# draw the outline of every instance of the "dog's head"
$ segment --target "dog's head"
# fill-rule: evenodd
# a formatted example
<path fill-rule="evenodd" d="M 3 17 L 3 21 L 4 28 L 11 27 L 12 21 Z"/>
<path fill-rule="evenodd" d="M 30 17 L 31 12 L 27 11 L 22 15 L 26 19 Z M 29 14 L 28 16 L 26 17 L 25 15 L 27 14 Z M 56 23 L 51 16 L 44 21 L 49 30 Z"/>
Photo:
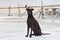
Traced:
<path fill-rule="evenodd" d="M 27 10 L 28 15 L 32 15 L 32 12 L 34 9 L 27 8 L 26 10 Z"/>

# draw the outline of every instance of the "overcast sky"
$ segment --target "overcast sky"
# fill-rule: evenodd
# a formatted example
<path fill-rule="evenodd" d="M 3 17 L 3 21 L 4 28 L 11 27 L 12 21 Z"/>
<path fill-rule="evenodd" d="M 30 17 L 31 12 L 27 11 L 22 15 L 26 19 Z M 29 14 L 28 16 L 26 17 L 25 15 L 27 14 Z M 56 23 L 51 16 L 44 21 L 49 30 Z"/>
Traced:
<path fill-rule="evenodd" d="M 39 0 L 0 0 L 0 6 L 10 6 L 8 5 L 13 6 L 17 6 L 19 2 L 20 6 L 24 6 L 26 4 L 36 6 L 36 5 L 39 6 L 41 5 L 41 1 Z M 60 0 L 43 0 L 43 4 L 46 5 L 56 5 L 60 4 Z"/>

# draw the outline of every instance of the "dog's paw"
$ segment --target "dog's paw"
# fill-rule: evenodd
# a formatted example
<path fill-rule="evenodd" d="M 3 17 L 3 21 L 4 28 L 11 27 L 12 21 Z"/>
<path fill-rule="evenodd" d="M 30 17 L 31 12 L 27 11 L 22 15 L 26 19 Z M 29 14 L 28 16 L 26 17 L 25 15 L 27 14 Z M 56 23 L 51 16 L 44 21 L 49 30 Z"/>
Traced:
<path fill-rule="evenodd" d="M 33 35 L 28 36 L 31 38 L 32 36 Z"/>
<path fill-rule="evenodd" d="M 24 36 L 27 37 L 28 37 L 28 35 Z"/>

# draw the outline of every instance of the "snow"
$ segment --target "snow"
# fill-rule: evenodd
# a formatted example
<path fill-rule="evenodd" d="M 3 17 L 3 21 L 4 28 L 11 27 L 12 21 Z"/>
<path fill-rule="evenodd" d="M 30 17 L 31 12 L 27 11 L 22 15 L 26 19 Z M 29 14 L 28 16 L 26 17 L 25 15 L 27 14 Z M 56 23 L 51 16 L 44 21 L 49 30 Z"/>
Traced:
<path fill-rule="evenodd" d="M 50 35 L 46 35 L 38 36 L 32 36 L 32 38 L 26 37 L 25 37 L 27 29 L 26 30 L 27 26 L 26 22 L 27 16 L 23 17 L 25 16 L 21 17 L 15 16 L 4 16 L 2 17 L 1 15 L 0 20 L 0 40 L 60 40 L 60 25 L 56 19 L 57 23 L 56 24 L 55 20 L 53 24 L 50 20 L 49 22 L 49 19 L 40 19 L 39 17 L 39 19 L 35 17 L 37 21 L 38 21 L 40 26 L 43 33 L 50 33 Z M 50 19 L 52 20 L 51 17 Z M 45 18 L 46 18 L 46 17 L 45 16 Z"/>

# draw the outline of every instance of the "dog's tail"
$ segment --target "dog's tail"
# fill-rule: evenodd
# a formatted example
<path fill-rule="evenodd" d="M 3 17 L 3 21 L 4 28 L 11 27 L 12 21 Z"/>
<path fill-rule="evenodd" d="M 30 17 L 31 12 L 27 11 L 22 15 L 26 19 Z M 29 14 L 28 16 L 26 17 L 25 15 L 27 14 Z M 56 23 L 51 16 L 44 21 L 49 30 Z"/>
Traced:
<path fill-rule="evenodd" d="M 49 33 L 42 33 L 42 35 L 52 35 Z"/>

